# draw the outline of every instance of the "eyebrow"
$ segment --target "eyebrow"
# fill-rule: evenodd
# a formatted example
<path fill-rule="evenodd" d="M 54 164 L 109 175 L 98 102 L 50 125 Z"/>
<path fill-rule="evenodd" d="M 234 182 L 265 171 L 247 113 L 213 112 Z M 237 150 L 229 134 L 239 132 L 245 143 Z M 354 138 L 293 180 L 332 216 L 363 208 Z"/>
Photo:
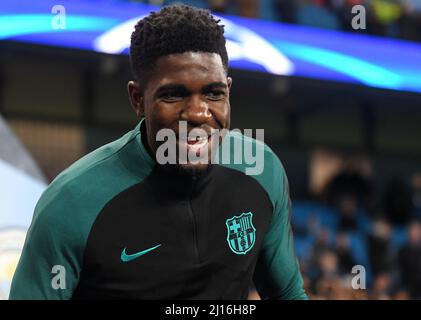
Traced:
<path fill-rule="evenodd" d="M 155 95 L 155 96 L 159 96 L 161 93 L 169 91 L 174 91 L 191 92 L 184 85 L 178 84 L 166 84 L 161 86 L 156 90 Z M 222 82 L 211 82 L 213 83 L 208 84 L 201 89 L 201 92 L 206 92 L 213 89 L 220 88 L 225 89 L 228 87 L 226 83 Z"/>
<path fill-rule="evenodd" d="M 202 90 L 202 91 L 206 91 L 206 90 L 219 88 L 226 89 L 228 87 L 226 83 L 222 82 L 213 82 L 205 86 Z"/>

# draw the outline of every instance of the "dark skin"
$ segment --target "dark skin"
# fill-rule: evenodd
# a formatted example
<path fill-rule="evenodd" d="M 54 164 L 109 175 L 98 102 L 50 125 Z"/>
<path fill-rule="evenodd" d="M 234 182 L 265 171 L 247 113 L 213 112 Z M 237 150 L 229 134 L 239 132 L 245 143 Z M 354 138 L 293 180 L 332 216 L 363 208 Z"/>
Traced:
<path fill-rule="evenodd" d="M 138 117 L 145 117 L 146 131 L 149 151 L 154 155 L 162 141 L 156 141 L 156 135 L 159 130 L 166 128 L 171 129 L 178 134 L 179 121 L 186 121 L 188 133 L 195 128 L 200 128 L 210 133 L 211 129 L 230 129 L 230 106 L 229 97 L 232 79 L 228 77 L 220 56 L 215 53 L 193 52 L 186 52 L 179 54 L 173 54 L 161 57 L 157 60 L 153 71 L 143 88 L 137 81 L 130 81 L 127 85 L 130 101 Z M 188 163 L 179 165 L 186 169 L 192 168 L 200 170 L 207 168 L 207 164 L 198 164 Z M 209 159 L 212 155 L 208 151 Z"/>

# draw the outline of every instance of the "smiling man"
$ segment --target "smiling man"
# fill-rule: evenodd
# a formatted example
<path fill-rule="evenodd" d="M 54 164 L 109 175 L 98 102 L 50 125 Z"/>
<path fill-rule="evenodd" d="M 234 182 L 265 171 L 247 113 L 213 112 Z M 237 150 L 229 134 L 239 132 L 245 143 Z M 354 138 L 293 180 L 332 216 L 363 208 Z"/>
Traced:
<path fill-rule="evenodd" d="M 14 279 L 10 297 L 17 299 L 246 299 L 253 282 L 263 299 L 306 299 L 298 263 L 294 253 L 290 221 L 290 203 L 287 179 L 280 161 L 266 145 L 237 133 L 229 132 L 213 140 L 215 130 L 228 130 L 230 126 L 230 110 L 229 95 L 233 79 L 227 76 L 228 62 L 223 28 L 208 11 L 185 6 L 170 6 L 139 21 L 132 35 L 130 55 L 134 78 L 128 85 L 130 101 L 140 121 L 136 127 L 118 140 L 102 147 L 82 158 L 58 176 L 39 200 Z M 247 161 L 211 165 L 221 140 L 234 142 L 230 146 L 251 144 L 255 151 L 264 153 L 264 170 L 258 175 L 246 175 Z M 158 139 L 163 130 L 174 132 L 173 164 L 160 164 L 158 153 L 165 141 Z M 183 152 L 201 157 L 201 161 L 180 161 Z M 230 147 L 229 154 L 242 157 L 241 150 Z"/>
<path fill-rule="evenodd" d="M 202 52 L 195 52 L 191 51 L 173 54 L 161 57 L 151 64 L 154 68 L 153 73 L 149 71 L 142 60 L 136 61 L 147 54 L 141 51 L 145 48 L 136 46 L 136 38 L 139 34 L 134 33 L 131 55 L 133 68 L 137 81 L 129 81 L 128 88 L 131 101 L 138 117 L 144 116 L 148 150 L 152 156 L 156 155 L 159 147 L 163 142 L 156 139 L 159 132 L 164 129 L 174 132 L 176 137 L 176 152 L 173 163 L 179 166 L 167 166 L 170 170 L 174 168 L 192 173 L 206 170 L 211 161 L 213 153 L 216 149 L 211 150 L 211 135 L 216 131 L 229 128 L 230 120 L 229 90 L 233 79 L 227 77 L 227 58 L 222 59 L 218 53 L 207 52 L 215 46 L 214 50 L 218 50 L 215 43 L 203 44 Z M 183 154 L 203 154 L 207 156 L 202 163 L 194 164 L 186 160 L 184 164 L 179 161 Z M 150 73 L 146 80 L 141 78 Z M 171 53 L 174 48 L 168 48 Z M 181 130 L 184 124 L 186 130 Z M 200 43 L 196 44 L 200 49 Z"/>

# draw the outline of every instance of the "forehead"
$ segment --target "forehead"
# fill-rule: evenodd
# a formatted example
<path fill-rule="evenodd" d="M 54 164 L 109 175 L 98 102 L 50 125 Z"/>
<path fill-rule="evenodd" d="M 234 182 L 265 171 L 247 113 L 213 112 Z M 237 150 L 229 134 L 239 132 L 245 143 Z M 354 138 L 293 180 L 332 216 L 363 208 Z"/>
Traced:
<path fill-rule="evenodd" d="M 163 85 L 170 84 L 180 84 L 193 89 L 196 87 L 200 87 L 212 82 L 226 82 L 226 73 L 220 55 L 215 53 L 189 52 L 178 54 L 173 54 L 159 58 L 156 62 L 156 65 L 154 71 L 149 80 L 148 87 L 153 90 Z"/>

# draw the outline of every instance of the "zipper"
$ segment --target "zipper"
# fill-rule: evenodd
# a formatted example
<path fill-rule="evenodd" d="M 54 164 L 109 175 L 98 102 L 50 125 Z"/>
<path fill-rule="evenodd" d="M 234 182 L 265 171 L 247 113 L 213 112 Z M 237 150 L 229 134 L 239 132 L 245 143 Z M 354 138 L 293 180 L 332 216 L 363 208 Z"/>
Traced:
<path fill-rule="evenodd" d="M 192 195 L 194 191 L 196 184 L 196 177 L 193 177 L 193 182 L 192 187 L 190 191 L 188 202 L 188 206 L 189 212 L 193 225 L 193 232 L 194 250 L 195 258 L 200 261 L 198 246 L 197 226 L 197 223 L 196 218 L 193 211 L 192 204 Z"/>

